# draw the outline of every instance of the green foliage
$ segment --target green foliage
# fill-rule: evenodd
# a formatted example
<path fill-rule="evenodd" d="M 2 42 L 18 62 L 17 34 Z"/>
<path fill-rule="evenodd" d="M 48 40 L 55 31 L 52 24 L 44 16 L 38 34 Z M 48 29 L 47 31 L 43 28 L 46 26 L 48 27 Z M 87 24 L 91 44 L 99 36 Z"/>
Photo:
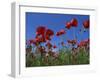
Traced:
<path fill-rule="evenodd" d="M 59 52 L 59 56 L 56 58 L 52 56 L 49 55 L 49 56 L 45 58 L 44 56 L 40 57 L 32 57 L 33 53 L 31 53 L 31 54 L 26 56 L 26 67 L 30 67 L 41 66 L 51 66 L 66 65 L 76 65 L 80 64 L 78 65 L 83 64 L 89 64 L 89 53 L 85 51 L 87 50 L 81 49 L 80 49 L 78 53 L 74 55 L 71 53 L 71 50 L 65 49 L 61 49 Z"/>

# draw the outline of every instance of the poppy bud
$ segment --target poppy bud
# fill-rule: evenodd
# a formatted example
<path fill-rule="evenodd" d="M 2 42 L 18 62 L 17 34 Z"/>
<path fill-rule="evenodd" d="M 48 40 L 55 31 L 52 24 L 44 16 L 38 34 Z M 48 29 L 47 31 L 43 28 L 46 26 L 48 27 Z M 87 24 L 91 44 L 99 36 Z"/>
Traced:
<path fill-rule="evenodd" d="M 69 29 L 71 28 L 71 23 L 69 22 L 66 23 L 66 28 Z"/>
<path fill-rule="evenodd" d="M 78 23 L 77 19 L 75 18 L 74 17 L 71 21 L 71 25 L 74 27 L 77 27 Z"/>
<path fill-rule="evenodd" d="M 85 29 L 88 29 L 89 27 L 89 20 L 87 20 L 83 22 L 83 25 Z"/>

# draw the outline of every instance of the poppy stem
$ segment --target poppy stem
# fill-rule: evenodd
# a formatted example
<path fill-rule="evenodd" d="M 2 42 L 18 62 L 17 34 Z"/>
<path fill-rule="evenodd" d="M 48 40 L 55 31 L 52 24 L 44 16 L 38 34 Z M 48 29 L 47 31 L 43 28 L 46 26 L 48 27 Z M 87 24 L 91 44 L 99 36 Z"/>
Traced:
<path fill-rule="evenodd" d="M 75 30 L 74 27 L 72 33 L 73 31 L 73 39 L 75 39 Z"/>
<path fill-rule="evenodd" d="M 84 27 L 82 25 L 82 29 L 81 32 L 82 30 L 81 35 L 81 40 L 83 40 L 83 39 L 82 35 L 83 37 Z"/>

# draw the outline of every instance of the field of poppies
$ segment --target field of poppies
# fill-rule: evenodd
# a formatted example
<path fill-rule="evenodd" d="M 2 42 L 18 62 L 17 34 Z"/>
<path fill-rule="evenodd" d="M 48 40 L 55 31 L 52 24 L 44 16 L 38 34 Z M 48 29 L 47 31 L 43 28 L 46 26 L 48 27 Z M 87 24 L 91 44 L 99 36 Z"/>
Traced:
<path fill-rule="evenodd" d="M 90 25 L 89 24 L 89 19 L 84 20 L 81 25 L 81 29 L 79 29 L 76 33 L 75 31 L 78 27 L 79 23 L 77 19 L 73 17 L 71 20 L 66 22 L 65 24 L 66 25 L 61 28 L 63 29 L 58 29 L 60 30 L 55 32 L 55 31 L 51 29 L 46 26 L 42 25 L 40 27 L 40 25 L 35 29 L 36 33 L 35 32 L 35 37 L 29 40 L 26 40 L 26 67 L 43 66 L 50 66 L 67 65 L 76 65 L 85 64 L 89 64 L 89 58 L 90 60 L 89 55 L 90 55 L 89 52 L 89 47 L 90 49 L 89 42 L 90 42 L 89 37 L 85 39 L 82 39 L 82 37 L 79 42 L 79 39 L 80 37 L 76 35 L 79 34 L 80 34 L 81 37 L 85 34 L 86 35 L 89 30 Z M 71 37 L 74 39 L 70 39 L 68 36 L 63 42 L 63 38 L 68 35 L 66 35 L 69 30 L 72 35 Z M 55 36 L 59 41 L 59 44 L 58 42 L 54 43 L 56 44 L 52 43 L 52 41 Z M 61 43 L 60 41 L 61 39 Z"/>

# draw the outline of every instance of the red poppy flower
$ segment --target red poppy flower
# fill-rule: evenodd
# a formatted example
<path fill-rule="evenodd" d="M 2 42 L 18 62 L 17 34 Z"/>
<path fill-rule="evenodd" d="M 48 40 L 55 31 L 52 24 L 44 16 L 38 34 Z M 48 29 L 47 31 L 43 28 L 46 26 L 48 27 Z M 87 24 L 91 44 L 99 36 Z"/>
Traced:
<path fill-rule="evenodd" d="M 45 37 L 41 37 L 40 40 L 40 42 L 46 42 Z"/>
<path fill-rule="evenodd" d="M 87 39 L 88 44 L 90 41 L 90 39 Z"/>
<path fill-rule="evenodd" d="M 67 40 L 68 43 L 71 43 L 71 40 Z"/>
<path fill-rule="evenodd" d="M 65 27 L 68 29 L 72 28 L 71 27 L 71 23 L 69 22 L 67 22 Z"/>
<path fill-rule="evenodd" d="M 36 42 L 46 42 L 45 37 L 46 36 L 41 35 L 43 36 L 38 36 L 35 38 Z"/>
<path fill-rule="evenodd" d="M 77 27 L 78 23 L 77 19 L 75 18 L 74 17 L 71 21 L 71 26 L 76 27 Z"/>
<path fill-rule="evenodd" d="M 47 27 L 41 26 L 37 28 L 36 33 L 36 38 L 40 39 L 35 41 L 42 42 L 46 42 L 46 40 L 51 40 L 51 36 L 55 35 L 54 34 L 54 32 L 50 29 L 45 28 Z"/>
<path fill-rule="evenodd" d="M 89 27 L 89 20 L 87 20 L 83 22 L 83 25 L 85 29 L 88 29 Z"/>
<path fill-rule="evenodd" d="M 29 40 L 29 44 L 36 44 L 36 40 L 34 38 L 33 40 Z"/>
<path fill-rule="evenodd" d="M 29 40 L 29 44 L 33 44 L 33 40 Z"/>
<path fill-rule="evenodd" d="M 38 48 L 41 53 L 42 54 L 46 52 L 45 49 L 45 47 L 41 46 L 39 47 Z"/>
<path fill-rule="evenodd" d="M 56 44 L 55 46 L 54 44 L 53 48 L 57 48 Z"/>
<path fill-rule="evenodd" d="M 51 29 L 47 29 L 46 31 L 46 35 L 50 36 L 54 35 L 54 33 Z"/>
<path fill-rule="evenodd" d="M 36 43 L 37 42 L 40 42 L 40 40 L 38 36 L 37 38 L 35 38 Z"/>
<path fill-rule="evenodd" d="M 89 44 L 90 40 L 88 39 L 84 40 L 85 43 Z"/>
<path fill-rule="evenodd" d="M 51 29 L 47 29 L 46 31 L 45 38 L 47 40 L 51 40 L 51 36 L 55 35 L 54 34 L 54 33 Z"/>
<path fill-rule="evenodd" d="M 78 45 L 78 47 L 86 46 L 86 43 L 83 41 L 81 41 Z"/>
<path fill-rule="evenodd" d="M 45 31 L 46 31 L 46 27 L 42 26 L 39 26 L 36 31 L 36 35 L 44 35 Z"/>
<path fill-rule="evenodd" d="M 56 36 L 59 36 L 61 34 L 58 32 L 57 31 Z"/>
<path fill-rule="evenodd" d="M 65 30 L 61 29 L 63 30 L 61 30 L 55 34 L 58 36 L 62 35 L 66 33 Z"/>
<path fill-rule="evenodd" d="M 51 46 L 52 48 L 52 45 L 49 41 L 46 45 L 47 46 L 50 48 Z"/>
<path fill-rule="evenodd" d="M 72 40 L 72 44 L 76 44 L 78 42 L 76 40 Z"/>
<path fill-rule="evenodd" d="M 78 47 L 87 46 L 89 43 L 89 39 L 88 39 L 81 41 L 78 45 Z"/>
<path fill-rule="evenodd" d="M 45 40 L 51 40 L 50 36 L 46 35 L 45 38 Z"/>
<path fill-rule="evenodd" d="M 70 44 L 76 44 L 78 42 L 75 40 L 68 40 L 66 41 Z"/>
<path fill-rule="evenodd" d="M 61 29 L 63 30 L 60 30 L 60 33 L 61 35 L 66 33 L 65 30 Z"/>

